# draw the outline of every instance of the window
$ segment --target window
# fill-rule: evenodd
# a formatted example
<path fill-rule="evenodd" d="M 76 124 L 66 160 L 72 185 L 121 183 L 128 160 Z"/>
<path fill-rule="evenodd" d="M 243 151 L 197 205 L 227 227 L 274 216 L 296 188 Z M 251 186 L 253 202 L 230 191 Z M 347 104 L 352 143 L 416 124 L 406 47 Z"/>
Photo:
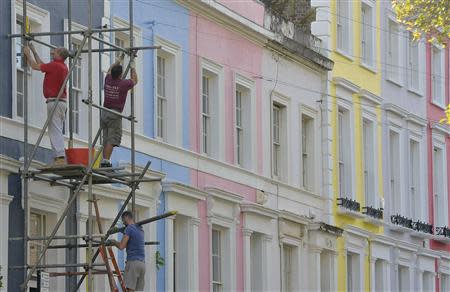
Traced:
<path fill-rule="evenodd" d="M 435 222 L 436 227 L 442 227 L 448 225 L 447 202 L 447 198 L 446 194 L 444 190 L 444 177 L 446 172 L 445 169 L 444 158 L 443 153 L 443 149 L 435 146 L 433 149 L 433 182 L 434 200 L 435 218 Z"/>
<path fill-rule="evenodd" d="M 374 45 L 373 26 L 373 11 L 372 7 L 362 2 L 361 5 L 361 57 L 362 63 L 369 66 L 373 66 L 373 49 Z"/>
<path fill-rule="evenodd" d="M 121 48 L 125 48 L 125 41 L 121 38 L 117 36 L 116 36 L 114 40 L 115 40 L 115 45 L 121 47 Z M 115 51 L 115 57 L 118 58 L 119 58 L 122 53 L 122 51 Z"/>
<path fill-rule="evenodd" d="M 384 283 L 383 263 L 383 261 L 379 259 L 378 258 L 375 262 L 375 278 L 374 276 L 375 291 L 383 291 L 385 290 Z"/>
<path fill-rule="evenodd" d="M 392 214 L 401 210 L 400 178 L 399 165 L 398 160 L 400 156 L 399 150 L 400 146 L 399 134 L 394 131 L 390 131 L 389 138 L 389 160 L 390 166 L 389 164 L 390 174 L 389 172 L 390 178 L 390 204 L 391 208 L 390 210 Z"/>
<path fill-rule="evenodd" d="M 314 168 L 314 159 L 313 155 L 314 145 L 314 119 L 307 115 L 302 114 L 301 127 L 301 145 L 302 151 L 301 155 L 302 163 L 302 185 L 304 189 L 308 190 L 312 190 L 313 186 Z"/>
<path fill-rule="evenodd" d="M 420 183 L 419 171 L 420 169 L 419 160 L 420 156 L 419 147 L 419 143 L 414 140 L 410 140 L 409 177 L 409 189 L 410 197 L 407 201 L 410 205 L 410 211 L 409 213 L 412 218 L 417 220 L 420 219 L 420 210 L 421 208 L 419 183 Z"/>
<path fill-rule="evenodd" d="M 432 76 L 431 75 L 432 81 L 432 99 L 434 103 L 442 107 L 446 106 L 445 105 L 444 86 L 444 74 L 445 76 L 444 67 L 444 54 L 442 49 L 435 47 L 437 46 L 432 46 Z"/>
<path fill-rule="evenodd" d="M 417 41 L 414 41 L 412 33 L 409 33 L 408 46 L 408 80 L 409 88 L 417 91 L 420 89 L 419 78 L 419 45 Z"/>
<path fill-rule="evenodd" d="M 273 135 L 273 172 L 274 176 L 279 177 L 281 174 L 281 170 L 282 164 L 281 159 L 282 137 L 281 138 L 282 124 L 282 107 L 277 104 L 273 104 L 273 123 L 272 127 Z"/>
<path fill-rule="evenodd" d="M 345 53 L 350 54 L 351 52 L 351 43 L 352 45 L 351 38 L 351 6 L 352 2 L 347 0 L 338 0 L 336 6 L 337 4 L 337 49 Z"/>
<path fill-rule="evenodd" d="M 206 155 L 211 155 L 211 135 L 210 131 L 211 127 L 210 104 L 210 78 L 207 76 L 203 76 L 202 79 L 202 149 L 203 153 L 208 154 Z"/>
<path fill-rule="evenodd" d="M 440 291 L 450 291 L 450 275 L 448 274 L 441 274 L 441 287 Z"/>
<path fill-rule="evenodd" d="M 157 56 L 157 137 L 162 138 L 160 139 L 167 140 L 167 119 L 166 121 L 167 115 L 167 106 L 166 83 L 166 78 L 167 80 L 166 71 L 166 59 L 161 56 Z"/>
<path fill-rule="evenodd" d="M 73 104 L 72 110 L 73 116 L 72 114 L 73 120 L 73 132 L 79 135 L 80 119 L 80 102 L 83 96 L 82 97 L 83 92 L 82 87 L 82 56 L 81 54 L 73 65 L 74 67 L 72 77 L 72 93 L 73 95 L 71 101 Z M 79 51 L 80 45 L 74 42 L 72 45 L 72 50 Z"/>
<path fill-rule="evenodd" d="M 369 120 L 363 119 L 363 155 L 364 157 L 363 162 L 364 166 L 363 173 L 364 171 L 365 202 L 366 206 L 377 207 L 375 197 L 376 197 L 375 190 L 376 189 L 375 182 L 375 169 L 374 152 L 375 154 L 374 145 L 374 127 L 373 122 Z"/>
<path fill-rule="evenodd" d="M 432 273 L 430 272 L 424 272 L 423 275 L 423 282 L 422 280 L 423 287 L 422 291 L 435 291 L 434 286 L 434 277 Z M 441 288 L 441 291 L 448 291 L 446 290 L 442 290 Z"/>
<path fill-rule="evenodd" d="M 360 291 L 359 282 L 359 272 L 360 274 L 359 267 L 359 255 L 355 254 L 356 253 L 347 252 L 347 291 L 350 292 L 356 291 Z"/>
<path fill-rule="evenodd" d="M 214 229 L 212 231 L 212 281 L 213 291 L 216 292 L 222 291 L 223 286 L 222 277 L 222 256 L 221 235 L 221 231 Z"/>
<path fill-rule="evenodd" d="M 294 258 L 294 254 L 293 251 L 294 247 L 284 244 L 283 247 L 283 269 L 284 267 L 283 274 L 283 291 L 287 292 L 290 291 L 294 291 L 293 282 L 293 277 L 295 277 L 293 269 Z"/>
<path fill-rule="evenodd" d="M 256 233 L 254 231 L 250 237 L 250 258 L 251 264 L 250 262 L 251 282 L 251 291 L 263 291 L 263 281 L 262 277 L 264 276 L 263 271 L 263 243 L 262 234 Z"/>
<path fill-rule="evenodd" d="M 399 70 L 400 66 L 399 59 L 400 61 L 399 54 L 399 25 L 393 20 L 389 18 L 388 22 L 387 51 L 387 74 L 388 78 L 394 81 L 399 81 Z"/>
<path fill-rule="evenodd" d="M 222 141 L 223 129 L 221 120 L 223 115 L 221 113 L 222 108 L 220 105 L 222 101 L 221 94 L 220 85 L 222 81 L 220 73 L 221 68 L 213 64 L 207 64 L 208 69 L 203 68 L 201 79 L 201 148 L 201 152 L 211 157 L 218 159 L 221 157 Z"/>
<path fill-rule="evenodd" d="M 330 252 L 325 251 L 327 250 L 323 250 L 320 254 L 320 291 L 336 291 L 334 283 L 333 278 L 334 280 L 334 261 L 331 259 L 335 256 Z"/>
<path fill-rule="evenodd" d="M 23 118 L 24 86 L 24 63 L 25 61 L 21 54 L 22 46 L 22 38 L 15 38 L 16 66 L 16 113 L 17 117 Z M 17 17 L 16 26 L 16 33 L 21 33 L 22 31 L 23 24 L 20 16 Z"/>
<path fill-rule="evenodd" d="M 30 220 L 29 224 L 30 232 L 30 237 L 41 237 L 46 235 L 46 216 L 42 214 L 31 211 L 30 214 Z M 45 241 L 29 241 L 29 264 L 32 265 L 36 264 L 40 254 L 43 249 Z M 42 262 L 41 260 L 41 264 L 45 264 L 45 255 Z"/>
<path fill-rule="evenodd" d="M 244 133 L 242 119 L 242 92 L 238 90 L 236 90 L 236 101 L 235 99 L 236 107 L 235 105 L 236 111 L 236 158 L 237 164 L 241 165 L 242 164 L 243 156 L 243 135 Z"/>
<path fill-rule="evenodd" d="M 349 145 L 350 133 L 350 112 L 344 109 L 339 108 L 338 113 L 338 144 L 339 182 L 339 196 L 342 197 L 352 198 L 351 177 L 350 149 Z"/>
<path fill-rule="evenodd" d="M 401 266 L 399 264 L 398 269 L 398 291 L 411 291 L 409 285 L 409 270 L 407 267 Z"/>

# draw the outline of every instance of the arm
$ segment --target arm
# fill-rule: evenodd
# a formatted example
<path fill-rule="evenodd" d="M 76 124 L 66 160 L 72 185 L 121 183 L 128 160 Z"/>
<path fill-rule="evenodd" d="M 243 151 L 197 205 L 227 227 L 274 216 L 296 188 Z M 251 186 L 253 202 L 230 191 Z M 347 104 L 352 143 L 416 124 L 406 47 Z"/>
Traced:
<path fill-rule="evenodd" d="M 126 248 L 127 247 L 128 239 L 129 241 L 129 236 L 124 234 L 122 240 L 120 242 L 116 241 L 114 241 L 114 245 L 119 249 L 122 250 Z"/>
<path fill-rule="evenodd" d="M 131 70 L 130 75 L 131 73 L 131 79 L 133 82 L 135 86 L 138 82 L 138 79 L 136 71 L 134 67 L 132 67 Z"/>
<path fill-rule="evenodd" d="M 33 54 L 35 60 L 38 65 L 44 64 L 43 63 L 41 59 L 36 51 L 36 50 L 33 44 L 31 42 L 29 46 Z"/>
<path fill-rule="evenodd" d="M 29 47 L 27 46 L 25 47 L 24 48 L 24 53 L 26 57 L 27 62 L 30 67 L 35 70 L 41 71 L 40 66 L 41 65 L 37 63 L 31 55 L 31 52 Z"/>
<path fill-rule="evenodd" d="M 119 64 L 121 64 L 124 59 L 125 56 L 123 52 L 117 59 L 116 57 L 116 61 L 109 67 L 107 74 L 111 74 L 111 71 L 113 67 Z"/>

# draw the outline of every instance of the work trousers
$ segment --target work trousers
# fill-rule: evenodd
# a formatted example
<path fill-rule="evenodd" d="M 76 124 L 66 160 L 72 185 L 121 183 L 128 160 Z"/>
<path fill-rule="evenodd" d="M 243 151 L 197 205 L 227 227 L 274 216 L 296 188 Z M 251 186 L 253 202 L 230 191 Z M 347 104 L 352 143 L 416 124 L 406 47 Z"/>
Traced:
<path fill-rule="evenodd" d="M 49 123 L 48 128 L 48 132 L 51 144 L 52 149 L 55 157 L 65 157 L 65 150 L 63 130 L 67 106 L 65 101 L 60 100 L 57 104 L 55 111 Z M 52 110 L 55 105 L 56 100 L 47 100 L 47 116 L 49 116 Z"/>

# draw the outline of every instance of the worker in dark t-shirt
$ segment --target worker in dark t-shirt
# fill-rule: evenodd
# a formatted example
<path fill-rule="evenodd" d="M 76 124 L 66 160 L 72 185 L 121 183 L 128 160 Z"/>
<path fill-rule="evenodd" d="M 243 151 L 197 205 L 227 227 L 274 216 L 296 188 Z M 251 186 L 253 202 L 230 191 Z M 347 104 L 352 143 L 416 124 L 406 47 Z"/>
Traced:
<path fill-rule="evenodd" d="M 130 62 L 131 74 L 131 79 L 122 79 L 123 68 L 121 64 L 124 58 L 124 54 L 123 53 L 109 69 L 104 84 L 104 102 L 103 106 L 109 109 L 122 113 L 127 97 L 128 91 L 134 87 L 138 83 L 138 78 L 136 73 L 134 61 Z M 101 167 L 111 167 L 110 158 L 114 147 L 119 146 L 121 142 L 122 132 L 122 118 L 118 115 L 105 111 L 101 111 L 101 126 L 103 133 L 103 159 L 101 163 Z"/>
<path fill-rule="evenodd" d="M 145 277 L 145 245 L 143 228 L 135 223 L 132 213 L 129 211 L 122 212 L 122 221 L 126 227 L 121 241 L 119 242 L 115 240 L 109 240 L 107 243 L 115 246 L 121 250 L 126 248 L 127 256 L 124 277 L 127 292 L 138 291 L 144 291 Z"/>

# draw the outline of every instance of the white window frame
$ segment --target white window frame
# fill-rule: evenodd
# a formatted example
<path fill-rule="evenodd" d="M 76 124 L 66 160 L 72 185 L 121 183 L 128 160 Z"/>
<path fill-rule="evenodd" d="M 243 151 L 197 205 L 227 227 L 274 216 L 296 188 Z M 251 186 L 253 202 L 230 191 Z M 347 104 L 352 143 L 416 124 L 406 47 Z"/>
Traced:
<path fill-rule="evenodd" d="M 449 288 L 450 290 L 450 274 L 445 273 L 441 273 L 440 278 L 440 291 L 448 291 Z M 446 288 L 448 289 L 443 289 Z"/>
<path fill-rule="evenodd" d="M 379 204 L 378 183 L 378 139 L 377 133 L 378 125 L 377 121 L 376 116 L 371 113 L 363 112 L 361 124 L 362 126 L 362 137 L 363 159 L 363 171 L 364 183 L 365 193 L 364 191 L 365 199 L 365 206 L 370 206 L 374 208 L 379 208 Z M 370 145 L 368 145 L 369 149 L 365 149 L 366 144 L 364 140 L 365 136 L 365 123 L 370 123 L 370 128 L 371 132 L 367 133 Z M 370 164 L 367 167 L 366 163 Z M 366 170 L 368 171 L 366 176 Z"/>
<path fill-rule="evenodd" d="M 400 24 L 396 21 L 395 16 L 390 12 L 387 18 L 387 23 L 386 42 L 387 46 L 386 57 L 386 75 L 388 80 L 396 84 L 401 85 L 400 77 L 402 72 L 401 67 L 402 66 L 400 57 L 402 36 L 400 30 L 401 29 Z M 391 28 L 395 28 L 395 31 L 391 31 Z"/>
<path fill-rule="evenodd" d="M 352 106 L 348 102 L 344 102 L 338 101 L 336 130 L 337 134 L 337 146 L 338 166 L 337 170 L 338 176 L 338 197 L 341 197 L 351 199 L 355 199 L 354 180 L 355 174 L 354 161 L 353 144 L 350 140 L 354 137 L 353 134 L 353 113 Z M 341 138 L 341 142 L 349 141 L 349 147 L 341 147 L 339 138 L 341 134 L 341 130 L 339 124 L 339 117 L 341 110 L 346 115 L 343 122 L 347 124 L 348 127 Z M 342 163 L 346 172 L 341 177 L 340 163 Z M 340 149 L 342 148 L 346 151 L 343 154 L 344 158 L 345 159 L 341 160 Z M 343 188 L 341 183 L 344 182 Z M 342 182 L 341 178 L 344 180 Z"/>
<path fill-rule="evenodd" d="M 304 189 L 310 191 L 316 190 L 316 176 L 317 172 L 316 163 L 316 136 L 315 132 L 317 119 L 317 111 L 307 105 L 301 104 L 299 116 L 300 116 L 300 136 L 299 134 L 300 140 L 300 169 L 300 181 L 299 185 Z M 307 127 L 305 130 L 304 118 L 308 119 Z M 304 157 L 308 157 L 306 161 L 304 161 Z M 306 144 L 304 143 L 304 139 L 306 139 Z"/>
<path fill-rule="evenodd" d="M 444 49 L 437 45 L 431 45 L 431 87 L 432 103 L 437 106 L 441 108 L 445 109 L 445 81 L 444 83 L 445 77 L 445 53 Z M 439 61 L 439 68 L 435 69 L 435 56 Z"/>
<path fill-rule="evenodd" d="M 155 36 L 155 44 L 162 47 L 154 53 L 155 58 L 154 62 L 155 66 L 155 71 L 154 75 L 155 79 L 155 107 L 155 121 L 154 123 L 155 127 L 154 131 L 156 139 L 164 141 L 181 147 L 182 141 L 182 132 L 183 128 L 182 123 L 183 115 L 182 84 L 183 80 L 182 73 L 182 56 L 181 47 L 177 44 L 173 43 L 158 36 Z M 165 137 L 158 137 L 158 107 L 157 58 L 160 57 L 166 59 L 166 73 L 170 76 L 167 76 L 166 85 L 166 96 L 166 115 L 165 119 L 166 123 L 165 130 Z"/>
<path fill-rule="evenodd" d="M 401 157 L 402 137 L 401 129 L 394 125 L 390 125 L 388 132 L 388 141 L 389 169 L 389 206 L 390 206 L 389 210 L 391 215 L 403 210 L 402 186 L 402 179 L 400 166 L 393 157 Z M 393 149 L 391 149 L 392 141 L 391 137 L 391 133 L 395 134 L 397 139 L 398 144 L 395 150 L 395 153 L 392 153 Z"/>
<path fill-rule="evenodd" d="M 271 122 L 272 144 L 272 167 L 271 171 L 274 178 L 281 181 L 289 182 L 290 171 L 288 166 L 290 145 L 289 140 L 289 132 L 290 134 L 289 126 L 290 100 L 289 98 L 278 93 L 274 93 L 272 102 L 271 107 L 271 114 L 272 118 Z M 275 107 L 278 107 L 280 111 L 279 124 L 279 150 L 281 154 L 278 160 L 280 163 L 278 167 L 278 173 L 275 172 L 275 148 L 274 121 L 273 111 Z"/>
<path fill-rule="evenodd" d="M 137 121 L 144 121 L 144 110 L 143 85 L 144 81 L 142 80 L 143 72 L 143 62 L 135 62 L 135 69 L 140 81 L 137 85 L 133 87 L 135 99 L 135 115 Z M 134 46 L 138 47 L 143 45 L 143 36 L 142 29 L 134 24 L 133 29 Z M 120 31 L 113 33 L 110 42 L 115 43 L 115 38 L 117 37 L 123 40 L 128 47 L 129 42 L 129 32 Z M 129 27 L 130 23 L 126 20 L 116 16 L 112 17 L 113 28 L 124 27 Z M 123 114 L 126 115 L 131 115 L 131 100 L 130 96 L 131 90 L 130 90 L 124 107 Z M 144 123 L 135 123 L 135 129 L 137 133 L 144 133 Z M 131 129 L 131 123 L 127 121 L 123 123 L 123 127 L 124 131 L 129 133 Z M 124 71 L 127 68 L 129 58 L 126 54 L 123 64 Z M 114 63 L 116 54 L 111 52 L 110 57 L 110 64 Z M 156 66 L 154 66 L 154 70 L 156 70 Z M 128 75 L 128 79 L 130 79 L 130 75 Z M 106 65 L 109 69 L 109 64 Z"/>
<path fill-rule="evenodd" d="M 83 59 L 81 54 L 77 61 L 78 64 L 74 64 L 74 67 L 72 75 L 72 81 L 75 75 L 79 73 L 77 77 L 80 82 L 81 86 L 78 88 L 74 81 L 72 84 L 72 93 L 75 95 L 70 99 L 75 102 L 72 107 L 73 111 L 73 131 L 74 135 L 80 135 L 80 122 L 81 100 L 85 98 L 84 95 L 86 91 L 84 89 L 86 86 L 83 81 L 86 71 L 85 67 L 83 71 Z M 79 47 L 81 44 L 77 41 L 72 40 L 72 45 Z M 75 47 L 72 48 L 75 50 Z M 79 69 L 79 72 L 76 71 Z"/>
<path fill-rule="evenodd" d="M 345 56 L 351 59 L 353 45 L 352 38 L 352 10 L 353 2 L 345 0 L 336 1 L 336 51 Z M 342 35 L 340 36 L 339 30 L 339 26 L 343 27 L 342 28 Z M 344 12 L 340 18 L 342 10 Z"/>
<path fill-rule="evenodd" d="M 289 238 L 283 238 L 281 246 L 282 250 L 282 260 L 281 258 L 282 266 L 282 291 L 286 292 L 293 291 L 297 291 L 301 288 L 299 286 L 300 282 L 298 278 L 299 272 L 299 244 L 300 244 L 298 240 L 293 240 Z M 286 262 L 287 257 L 286 256 L 286 248 L 290 249 L 289 262 Z M 289 274 L 290 274 L 289 278 L 287 277 L 288 273 L 287 268 L 289 269 Z"/>
<path fill-rule="evenodd" d="M 30 220 L 29 225 L 30 230 L 29 233 L 31 237 L 39 237 L 46 236 L 48 220 L 48 216 L 47 214 L 43 212 L 38 210 L 32 209 L 31 211 L 30 209 L 29 220 Z M 39 219 L 42 220 L 40 224 L 41 232 L 40 234 L 32 234 L 31 231 L 32 226 L 31 225 L 31 219 L 33 213 L 35 215 L 41 218 Z M 28 246 L 28 262 L 30 265 L 35 264 L 31 262 L 31 250 L 32 246 L 38 247 L 36 248 L 41 251 L 44 246 L 44 242 L 42 241 L 31 241 Z M 44 256 L 41 262 L 41 264 L 45 264 L 46 262 L 47 256 L 45 253 Z M 38 258 L 40 253 L 40 252 L 38 250 L 37 255 Z"/>
<path fill-rule="evenodd" d="M 361 3 L 360 16 L 361 14 L 360 29 L 360 49 L 361 65 L 373 71 L 375 70 L 375 60 L 376 50 L 375 41 L 376 43 L 375 34 L 375 20 L 376 10 L 375 3 L 370 0 L 362 0 Z M 366 8 L 370 10 L 369 21 L 367 24 L 364 24 L 363 15 L 363 8 Z M 366 48 L 369 52 L 366 52 L 367 57 L 366 59 L 363 55 L 365 44 L 367 44 Z M 366 37 L 366 33 L 368 34 Z"/>
<path fill-rule="evenodd" d="M 351 292 L 355 291 L 361 291 L 362 287 L 361 282 L 361 278 L 363 278 L 361 274 L 361 259 L 362 255 L 360 253 L 349 250 L 347 250 L 346 257 L 346 273 L 347 277 L 346 279 L 347 291 Z M 350 273 L 348 270 L 349 267 L 351 267 L 351 271 L 356 273 Z M 349 253 L 351 258 L 349 260 Z M 351 282 L 351 287 L 349 282 L 349 281 Z"/>
<path fill-rule="evenodd" d="M 42 86 L 42 78 L 41 74 L 33 74 L 33 70 L 29 67 L 28 80 L 28 108 L 29 124 L 39 124 L 42 117 L 41 113 L 46 111 L 45 102 L 42 102 L 42 89 L 35 92 L 31 90 L 35 86 Z M 50 15 L 48 11 L 27 2 L 27 14 L 31 26 L 36 25 L 40 27 L 40 31 L 50 31 Z M 11 72 L 13 72 L 12 77 L 12 118 L 19 121 L 23 121 L 23 117 L 18 116 L 17 111 L 17 92 L 16 59 L 17 54 L 22 54 L 16 51 L 16 41 L 11 41 Z M 23 2 L 19 0 L 14 0 L 11 9 L 12 14 L 11 21 L 11 26 L 15 31 L 17 18 L 18 16 L 22 18 L 23 6 Z M 40 56 L 45 56 L 49 55 L 49 49 L 41 45 L 36 45 L 36 50 Z M 46 43 L 50 43 L 50 36 L 35 37 Z"/>
<path fill-rule="evenodd" d="M 422 166 L 421 157 L 421 138 L 410 134 L 408 141 L 408 193 L 408 200 L 405 201 L 409 203 L 409 208 L 408 213 L 412 219 L 417 220 L 422 220 L 424 217 L 422 213 L 422 198 L 421 177 L 420 170 Z M 415 143 L 417 148 L 417 154 L 416 161 L 412 161 L 413 154 L 412 143 Z M 413 198 L 412 191 L 414 187 L 415 196 Z"/>
<path fill-rule="evenodd" d="M 202 154 L 218 160 L 223 160 L 224 154 L 224 139 L 225 133 L 224 124 L 224 86 L 223 67 L 209 60 L 202 58 L 200 61 L 200 67 L 199 86 L 200 90 L 199 95 L 200 100 L 199 105 L 199 120 L 200 129 L 199 142 L 199 149 Z M 211 135 L 209 138 L 209 149 L 206 154 L 203 144 L 203 110 L 203 100 L 202 96 L 203 92 L 203 76 L 216 79 L 213 80 L 216 84 L 212 86 L 212 90 L 214 90 L 215 100 L 209 100 L 210 109 L 209 107 L 210 123 L 210 131 Z"/>
<path fill-rule="evenodd" d="M 211 231 L 211 268 L 212 266 L 211 281 L 212 291 L 223 291 L 224 281 L 222 273 L 223 267 L 222 268 L 224 256 L 223 245 L 223 235 L 224 231 L 222 229 L 215 227 L 213 227 Z M 218 272 L 219 273 L 218 277 L 220 278 L 219 281 L 215 281 L 214 278 L 214 258 L 218 258 L 219 263 Z M 214 242 L 213 238 L 215 233 L 218 234 L 218 254 L 214 254 L 214 246 L 213 242 Z M 220 287 L 216 290 L 214 287 L 216 286 Z"/>
<path fill-rule="evenodd" d="M 237 134 L 238 130 L 237 119 L 237 114 L 236 95 L 233 100 L 234 110 L 234 127 L 235 163 L 246 169 L 255 170 L 257 161 L 256 154 L 256 101 L 255 82 L 251 79 L 235 72 L 234 77 L 235 82 L 234 87 L 235 96 L 239 87 L 243 89 L 247 92 L 246 96 L 241 96 L 241 115 L 243 115 L 242 125 L 243 137 L 243 147 L 242 154 L 244 157 L 240 164 L 238 160 Z"/>
<path fill-rule="evenodd" d="M 435 226 L 438 227 L 448 226 L 448 208 L 445 207 L 448 206 L 447 177 L 446 152 L 446 147 L 445 140 L 443 141 L 437 137 L 433 137 L 432 148 L 433 179 L 431 183 L 433 184 L 433 190 L 434 212 L 434 218 Z M 441 160 L 440 165 L 435 165 L 435 149 L 441 150 Z M 436 181 L 436 171 L 441 173 L 439 182 Z M 437 185 L 441 185 L 440 186 L 438 195 L 436 188 Z M 438 198 L 439 193 L 442 197 L 443 198 Z M 439 215 L 443 216 L 442 219 Z M 442 210 L 439 208 L 441 206 Z M 438 211 L 441 210 L 442 212 Z"/>
<path fill-rule="evenodd" d="M 424 63 L 425 57 L 424 40 L 413 41 L 413 36 L 411 32 L 405 30 L 405 39 L 407 51 L 406 58 L 406 64 L 407 72 L 406 76 L 407 78 L 406 82 L 409 91 L 421 96 L 423 95 L 424 79 Z M 417 56 L 413 56 L 412 49 L 413 47 L 417 47 Z M 414 62 L 417 62 L 417 71 L 413 68 Z M 415 76 L 412 74 L 417 74 L 417 80 L 412 80 Z"/>

